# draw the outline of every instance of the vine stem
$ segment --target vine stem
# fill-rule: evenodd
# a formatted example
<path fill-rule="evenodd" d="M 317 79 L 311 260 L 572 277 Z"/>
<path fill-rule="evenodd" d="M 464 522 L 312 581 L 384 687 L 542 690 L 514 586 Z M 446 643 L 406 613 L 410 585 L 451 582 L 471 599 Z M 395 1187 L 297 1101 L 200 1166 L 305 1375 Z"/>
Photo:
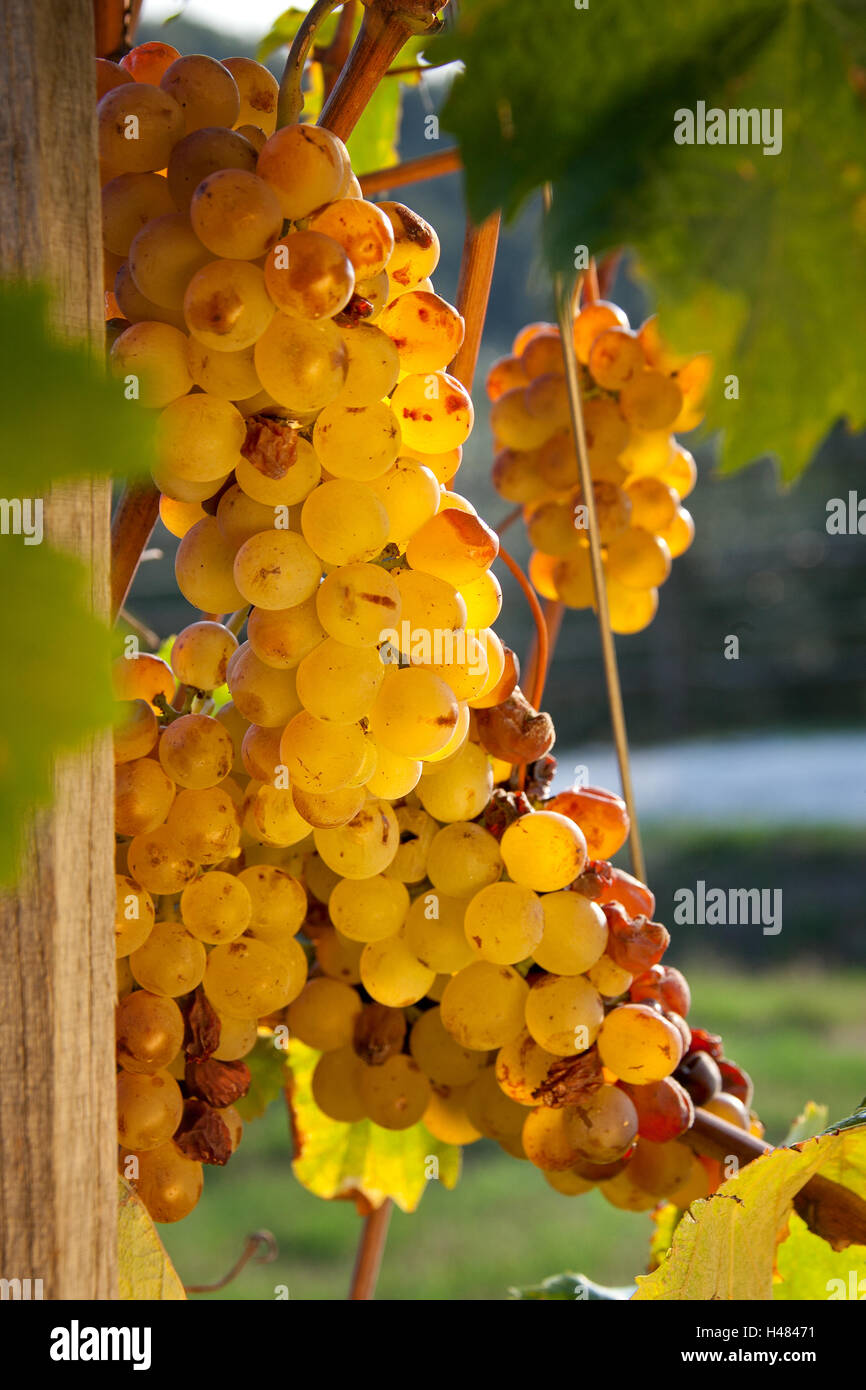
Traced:
<path fill-rule="evenodd" d="M 237 1277 L 250 1260 L 254 1258 L 257 1264 L 273 1262 L 277 1257 L 278 1250 L 275 1238 L 270 1231 L 264 1230 L 247 1235 L 241 1255 L 223 1277 L 211 1284 L 185 1285 L 185 1293 L 208 1293 L 218 1291 L 225 1287 Z"/>
<path fill-rule="evenodd" d="M 445 150 L 436 152 L 386 168 L 377 170 L 361 176 L 359 181 L 365 197 L 441 176 L 461 170 L 463 166 L 458 147 L 452 147 Z"/>
<path fill-rule="evenodd" d="M 375 89 L 410 36 L 426 32 L 434 32 L 439 26 L 437 15 L 446 0 L 374 0 L 367 5 L 357 38 L 347 61 L 322 110 L 318 123 L 345 141 L 349 138 Z"/>
<path fill-rule="evenodd" d="M 341 4 L 343 0 L 316 0 L 299 26 L 289 50 L 279 90 L 277 114 L 277 128 L 298 122 L 303 111 L 304 101 L 302 86 L 304 70 L 318 31 L 324 21 Z"/>
<path fill-rule="evenodd" d="M 386 1199 L 381 1205 L 365 1217 L 348 1297 L 350 1301 L 369 1301 L 373 1299 L 388 1230 L 392 1205 L 390 1199 Z"/>
<path fill-rule="evenodd" d="M 141 557 L 157 519 L 159 511 L 159 491 L 150 480 L 128 484 L 121 495 L 111 524 L 111 616 L 112 622 L 125 603 Z"/>
<path fill-rule="evenodd" d="M 449 373 L 460 381 L 467 391 L 471 392 L 489 299 L 498 245 L 501 217 L 497 211 L 477 226 L 467 219 L 456 305 L 466 324 L 463 343 L 448 368 Z"/>
<path fill-rule="evenodd" d="M 602 548 L 588 453 L 577 359 L 574 347 L 572 297 L 560 271 L 553 275 L 554 295 L 560 330 L 573 435 L 578 462 L 582 501 L 586 510 L 592 572 L 608 701 L 623 793 L 630 820 L 629 843 L 633 873 L 641 882 L 646 882 L 646 869 L 636 811 L 623 700 L 614 638 L 611 626 L 602 556 Z M 549 213 L 552 195 L 549 183 L 544 190 L 545 211 Z M 594 286 L 590 284 L 588 293 L 592 294 Z"/>

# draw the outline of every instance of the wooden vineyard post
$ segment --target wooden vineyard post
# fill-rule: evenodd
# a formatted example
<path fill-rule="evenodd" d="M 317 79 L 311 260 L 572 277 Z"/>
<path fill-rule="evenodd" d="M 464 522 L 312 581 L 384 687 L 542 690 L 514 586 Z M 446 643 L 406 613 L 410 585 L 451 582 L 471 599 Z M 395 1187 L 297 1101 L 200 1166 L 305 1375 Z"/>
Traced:
<path fill-rule="evenodd" d="M 45 1299 L 105 1300 L 116 1296 L 116 1204 L 113 1033 L 114 982 L 113 787 L 109 737 L 105 734 L 77 755 L 59 759 L 55 769 L 55 801 L 28 833 L 18 889 L 0 902 L 0 1279 L 41 1279 Z M 100 213 L 94 109 L 93 0 L 6 0 L 0 69 L 5 97 L 0 123 L 5 154 L 0 175 L 0 271 L 6 278 L 43 280 L 53 292 L 53 327 L 62 335 L 100 345 L 103 337 Z M 87 481 L 54 489 L 45 500 L 46 542 L 79 558 L 90 571 L 93 610 L 108 616 L 110 483 Z"/>

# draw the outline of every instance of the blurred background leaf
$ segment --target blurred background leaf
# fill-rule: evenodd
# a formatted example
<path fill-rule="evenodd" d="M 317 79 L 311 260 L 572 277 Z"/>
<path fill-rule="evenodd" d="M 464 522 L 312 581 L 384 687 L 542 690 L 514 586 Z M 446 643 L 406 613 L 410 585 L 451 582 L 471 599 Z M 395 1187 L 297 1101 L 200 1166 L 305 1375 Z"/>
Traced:
<path fill-rule="evenodd" d="M 531 192 L 550 179 L 555 199 L 546 234 L 550 263 L 571 271 L 577 244 L 598 255 L 621 245 L 633 248 L 655 294 L 665 333 L 684 348 L 712 350 L 718 365 L 708 404 L 708 426 L 724 428 L 722 470 L 731 471 L 767 454 L 777 459 L 786 482 L 798 476 L 836 420 L 845 417 L 855 428 L 864 422 L 862 383 L 866 372 L 866 175 L 863 159 L 863 63 L 866 52 L 866 10 L 846 0 L 701 0 L 685 6 L 674 0 L 643 6 L 620 0 L 578 11 L 555 0 L 536 0 L 520 23 L 507 0 L 471 0 L 461 6 L 461 25 L 431 45 L 431 57 L 459 59 L 466 65 L 443 110 L 443 124 L 460 139 L 469 207 L 477 219 L 500 206 L 513 218 Z M 674 114 L 700 101 L 711 107 L 782 111 L 782 152 L 765 156 L 760 146 L 675 144 Z M 727 399 L 723 387 L 731 374 L 739 379 L 739 399 Z"/>

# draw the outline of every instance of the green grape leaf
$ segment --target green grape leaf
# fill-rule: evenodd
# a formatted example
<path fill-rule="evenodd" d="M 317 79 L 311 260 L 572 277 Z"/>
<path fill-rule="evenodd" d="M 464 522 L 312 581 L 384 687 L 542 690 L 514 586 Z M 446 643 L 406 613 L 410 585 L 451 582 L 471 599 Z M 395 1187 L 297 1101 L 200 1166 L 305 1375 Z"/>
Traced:
<path fill-rule="evenodd" d="M 402 106 L 401 79 L 386 79 L 379 84 L 348 141 L 348 147 L 354 171 L 358 176 L 382 168 L 390 167 L 398 162 L 397 144 L 399 133 Z"/>
<path fill-rule="evenodd" d="M 124 1301 L 178 1301 L 187 1299 L 185 1290 L 164 1248 L 146 1207 L 129 1183 L 119 1176 L 118 1237 L 118 1298 Z"/>
<path fill-rule="evenodd" d="M 293 1039 L 289 1048 L 291 1081 L 285 1092 L 290 1111 L 294 1143 L 293 1171 L 301 1184 L 316 1195 L 326 1199 L 352 1199 L 374 1209 L 390 1198 L 405 1212 L 415 1211 L 430 1181 L 438 1180 L 448 1189 L 455 1188 L 460 1173 L 460 1149 L 437 1141 L 421 1123 L 403 1131 L 388 1131 L 367 1120 L 352 1124 L 333 1121 L 321 1113 L 312 1098 L 311 1084 L 313 1069 L 321 1054 Z"/>
<path fill-rule="evenodd" d="M 261 1117 L 273 1101 L 279 1097 L 287 1083 L 287 1070 L 288 1056 L 286 1051 L 274 1045 L 273 1036 L 259 1038 L 253 1050 L 243 1059 L 249 1068 L 251 1075 L 251 1085 L 246 1095 L 234 1104 L 243 1121 L 248 1122 Z"/>
<path fill-rule="evenodd" d="M 579 245 L 598 255 L 621 245 L 635 249 L 639 270 L 654 289 L 665 335 L 686 351 L 712 351 L 718 367 L 707 402 L 707 424 L 723 430 L 722 470 L 730 472 L 761 456 L 776 456 L 787 482 L 799 475 L 834 422 L 844 417 L 856 429 L 866 421 L 862 389 L 866 366 L 866 179 L 862 147 L 866 9 L 847 0 L 697 0 L 658 0 L 650 6 L 615 0 L 581 9 L 555 0 L 536 0 L 528 24 L 512 24 L 507 0 L 471 0 L 455 32 L 433 40 L 428 56 L 463 60 L 466 72 L 455 81 L 441 120 L 460 140 L 470 211 L 478 220 L 499 206 L 513 217 L 531 192 L 551 181 L 554 195 L 545 244 L 549 263 L 572 274 Z M 767 147 L 772 148 L 774 113 L 781 112 L 781 150 L 765 156 L 763 143 L 676 143 L 674 133 L 680 112 L 697 112 L 699 101 L 709 110 L 767 112 Z"/>
<path fill-rule="evenodd" d="M 92 613 L 89 575 L 80 561 L 52 550 L 44 537 L 61 531 L 67 494 L 54 485 L 99 473 L 121 476 L 145 472 L 150 465 L 150 432 L 138 407 L 126 400 L 87 348 L 61 342 L 47 327 L 48 296 L 41 288 L 6 284 L 0 286 L 0 590 L 15 599 L 4 610 L 5 710 L 0 733 L 0 884 L 14 880 L 22 829 L 33 809 L 51 799 L 53 758 L 80 745 L 92 734 L 111 723 L 114 709 L 110 680 L 111 630 Z"/>
<path fill-rule="evenodd" d="M 291 44 L 302 22 L 306 18 L 307 10 L 291 7 L 278 16 L 271 28 L 258 44 L 255 55 L 257 61 L 265 63 L 270 56 L 282 47 Z M 334 13 L 325 19 L 317 32 L 317 43 L 328 43 L 333 38 L 338 16 Z"/>
<path fill-rule="evenodd" d="M 0 593 L 16 596 L 4 608 L 4 649 L 7 678 L 3 686 L 4 711 L 0 720 L 0 885 L 14 882 L 23 826 L 34 807 L 49 802 L 53 787 L 52 763 L 56 754 L 78 747 L 86 738 L 112 722 L 114 707 L 110 678 L 112 638 L 107 626 L 94 617 L 89 605 L 89 579 L 81 563 L 44 545 L 25 546 L 22 536 L 0 536 Z"/>
<path fill-rule="evenodd" d="M 791 1146 L 826 1131 L 828 1115 L 828 1106 L 809 1101 L 805 1105 L 802 1113 L 793 1121 L 788 1133 L 783 1141 L 784 1146 Z"/>
<path fill-rule="evenodd" d="M 794 1148 L 779 1148 L 754 1160 L 707 1198 L 693 1202 L 677 1226 L 669 1258 L 651 1275 L 638 1277 L 635 1301 L 769 1300 L 773 1297 L 777 1247 L 789 1233 L 793 1199 L 816 1174 L 839 1183 L 862 1196 L 866 1195 L 866 1125 L 856 1128 L 811 1139 Z M 831 1246 L 816 1236 L 829 1251 Z"/>
<path fill-rule="evenodd" d="M 556 1300 L 583 1301 L 622 1301 L 631 1299 L 635 1291 L 635 1285 L 615 1288 L 598 1285 L 581 1274 L 563 1273 L 546 1279 L 538 1285 L 508 1289 L 509 1298 L 516 1300 L 552 1301 Z"/>
<path fill-rule="evenodd" d="M 105 374 L 98 359 L 86 347 L 66 344 L 50 333 L 47 324 L 48 297 L 41 288 L 0 284 L 0 497 L 42 497 L 54 482 L 98 475 L 120 478 L 147 474 L 153 462 L 153 414 L 142 410 L 137 402 L 124 399 L 122 385 Z"/>
<path fill-rule="evenodd" d="M 773 1298 L 778 1301 L 823 1300 L 861 1300 L 866 1298 L 866 1245 L 852 1245 L 841 1251 L 835 1251 L 819 1236 L 812 1232 L 797 1214 L 793 1213 L 790 1219 L 788 1236 L 778 1248 L 776 1275 L 773 1287 Z"/>
<path fill-rule="evenodd" d="M 653 1226 L 650 1244 L 650 1256 L 649 1267 L 650 1273 L 660 1266 L 668 1256 L 677 1226 L 682 1216 L 682 1212 L 674 1203 L 667 1203 L 654 1209 L 651 1214 Z"/>

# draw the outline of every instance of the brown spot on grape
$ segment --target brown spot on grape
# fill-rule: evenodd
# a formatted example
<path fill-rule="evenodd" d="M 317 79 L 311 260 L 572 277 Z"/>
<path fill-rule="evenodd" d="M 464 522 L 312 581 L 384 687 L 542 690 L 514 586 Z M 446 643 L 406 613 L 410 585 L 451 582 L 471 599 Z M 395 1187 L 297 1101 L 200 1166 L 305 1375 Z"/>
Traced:
<path fill-rule="evenodd" d="M 465 400 L 455 393 L 445 396 L 443 404 L 447 413 L 451 414 L 465 408 Z"/>

